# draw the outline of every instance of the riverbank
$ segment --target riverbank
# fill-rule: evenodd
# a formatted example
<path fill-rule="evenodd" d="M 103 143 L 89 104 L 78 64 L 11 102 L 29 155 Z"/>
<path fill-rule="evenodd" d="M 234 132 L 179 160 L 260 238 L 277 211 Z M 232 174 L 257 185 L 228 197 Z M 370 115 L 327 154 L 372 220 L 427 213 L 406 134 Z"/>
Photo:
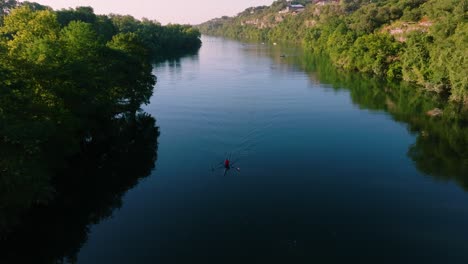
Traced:
<path fill-rule="evenodd" d="M 203 34 L 276 42 L 285 41 L 301 43 L 308 49 L 318 54 L 325 54 L 336 66 L 349 71 L 357 71 L 383 77 L 392 80 L 403 80 L 414 84 L 423 89 L 433 92 L 468 107 L 468 80 L 466 76 L 468 47 L 467 39 L 468 31 L 465 14 L 467 6 L 463 1 L 443 1 L 425 0 L 409 2 L 401 0 L 388 0 L 375 3 L 360 1 L 338 3 L 334 1 L 321 1 L 307 4 L 302 12 L 283 12 L 288 6 L 287 1 L 276 1 L 270 6 L 250 8 L 234 17 L 224 17 L 211 20 L 198 26 Z"/>

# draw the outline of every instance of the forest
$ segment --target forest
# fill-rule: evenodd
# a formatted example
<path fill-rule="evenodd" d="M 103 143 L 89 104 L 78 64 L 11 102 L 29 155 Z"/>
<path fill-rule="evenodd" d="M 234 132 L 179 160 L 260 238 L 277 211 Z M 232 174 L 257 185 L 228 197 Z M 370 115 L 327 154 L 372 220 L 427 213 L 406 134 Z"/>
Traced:
<path fill-rule="evenodd" d="M 36 3 L 1 0 L 0 5 L 0 239 L 3 230 L 8 230 L 25 210 L 34 206 L 49 204 L 61 195 L 58 185 L 69 177 L 64 170 L 91 151 L 98 157 L 98 163 L 109 163 L 110 156 L 126 155 L 139 141 L 137 136 L 145 139 L 149 157 L 155 156 L 158 132 L 155 119 L 140 110 L 141 105 L 149 103 L 157 79 L 152 72 L 152 63 L 157 60 L 197 52 L 201 45 L 200 32 L 188 25 L 171 25 L 163 26 L 158 22 L 145 19 L 137 20 L 131 16 L 113 15 L 96 15 L 91 7 L 78 7 L 74 9 L 55 10 Z M 129 145 L 115 146 L 116 139 L 120 139 Z M 137 177 L 148 176 L 143 173 Z"/>
<path fill-rule="evenodd" d="M 278 13 L 287 7 L 288 1 L 278 0 L 268 7 L 249 8 L 234 17 L 224 17 L 211 20 L 198 26 L 203 34 L 260 40 L 297 42 L 301 43 L 308 49 L 318 54 L 326 54 L 337 67 L 352 71 L 358 71 L 393 80 L 403 80 L 437 93 L 454 102 L 468 106 L 468 62 L 468 26 L 467 22 L 468 4 L 467 0 L 348 0 L 334 1 L 330 0 L 308 1 L 300 1 L 307 6 L 304 11 L 296 13 Z"/>

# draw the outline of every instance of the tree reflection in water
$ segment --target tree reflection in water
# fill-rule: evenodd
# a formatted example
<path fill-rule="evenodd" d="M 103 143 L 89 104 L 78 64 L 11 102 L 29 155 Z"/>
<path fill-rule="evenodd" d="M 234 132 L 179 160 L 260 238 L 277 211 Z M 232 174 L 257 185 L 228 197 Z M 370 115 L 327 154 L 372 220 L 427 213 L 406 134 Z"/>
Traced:
<path fill-rule="evenodd" d="M 89 227 L 112 215 L 114 210 L 122 206 L 122 198 L 125 193 L 136 185 L 140 179 L 149 176 L 154 167 L 157 157 L 157 152 L 159 131 L 154 118 L 146 114 L 139 114 L 133 118 L 122 118 L 115 121 L 112 125 L 102 130 L 97 140 L 93 140 L 83 147 L 84 151 L 72 158 L 69 166 L 60 173 L 58 177 L 54 177 L 53 185 L 55 189 L 54 198 L 46 205 L 33 207 L 21 220 L 17 226 L 0 240 L 1 253 L 0 263 L 42 263 L 75 262 L 78 252 L 87 239 Z"/>
<path fill-rule="evenodd" d="M 284 51 L 280 48 L 273 51 L 272 56 L 279 64 L 287 64 L 288 67 L 292 66 L 308 73 L 312 82 L 318 82 L 324 84 L 329 84 L 336 90 L 349 90 L 352 101 L 361 108 L 376 111 L 385 111 L 396 121 L 405 123 L 409 131 L 417 136 L 416 141 L 409 149 L 407 154 L 414 162 L 418 170 L 439 180 L 448 181 L 454 181 L 466 191 L 468 191 L 468 110 L 467 106 L 453 104 L 437 95 L 429 93 L 405 83 L 394 83 L 384 80 L 354 73 L 349 73 L 336 69 L 326 58 L 310 53 L 294 50 L 291 56 L 281 57 Z M 443 109 L 443 115 L 439 117 L 430 117 L 426 113 L 435 108 Z"/>

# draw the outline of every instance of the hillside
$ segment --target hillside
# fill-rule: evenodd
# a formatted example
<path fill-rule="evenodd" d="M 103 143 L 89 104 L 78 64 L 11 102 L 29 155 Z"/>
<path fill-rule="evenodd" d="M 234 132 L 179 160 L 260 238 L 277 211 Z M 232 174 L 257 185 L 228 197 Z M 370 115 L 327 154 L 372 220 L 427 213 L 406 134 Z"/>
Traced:
<path fill-rule="evenodd" d="M 363 72 L 393 79 L 400 79 L 414 83 L 424 88 L 447 96 L 453 101 L 468 105 L 468 65 L 467 61 L 468 51 L 468 26 L 467 22 L 468 0 L 373 0 L 369 1 L 359 0 L 321 0 L 289 2 L 284 0 L 277 0 L 270 6 L 251 7 L 233 17 L 224 17 L 213 19 L 198 26 L 203 34 L 262 40 L 299 42 L 315 52 L 328 55 L 335 65 L 344 69 Z"/>

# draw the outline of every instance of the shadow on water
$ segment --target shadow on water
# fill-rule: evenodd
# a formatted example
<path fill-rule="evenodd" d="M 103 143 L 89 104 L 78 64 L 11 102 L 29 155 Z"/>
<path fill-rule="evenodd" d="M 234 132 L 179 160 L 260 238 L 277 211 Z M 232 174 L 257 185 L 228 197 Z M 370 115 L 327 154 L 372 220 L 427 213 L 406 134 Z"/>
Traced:
<path fill-rule="evenodd" d="M 164 59 L 158 59 L 153 61 L 153 69 L 156 69 L 167 65 L 171 72 L 175 73 L 180 75 L 182 72 L 182 62 L 183 60 L 187 61 L 192 61 L 196 62 L 199 61 L 199 54 L 198 50 L 193 52 L 185 53 L 182 55 L 176 56 L 172 56 L 164 57 Z"/>
<path fill-rule="evenodd" d="M 295 53 L 291 56 L 284 56 L 281 49 L 273 49 L 273 58 L 277 63 L 290 65 L 306 72 L 313 83 L 329 84 L 333 90 L 345 90 L 349 91 L 352 102 L 362 109 L 387 112 L 396 121 L 406 124 L 407 128 L 416 138 L 416 142 L 410 146 L 407 154 L 414 162 L 418 170 L 438 180 L 455 182 L 468 192 L 468 109 L 464 106 L 449 102 L 437 95 L 426 92 L 409 84 L 392 82 L 355 73 L 346 73 L 335 68 L 327 58 L 300 51 Z M 436 117 L 426 114 L 436 108 L 442 109 L 443 114 Z"/>
<path fill-rule="evenodd" d="M 98 223 L 102 220 L 111 216 L 114 210 L 122 206 L 122 197 L 142 179 L 148 176 L 154 168 L 157 156 L 159 130 L 153 117 L 146 114 L 139 114 L 135 117 L 116 119 L 111 126 L 104 128 L 99 140 L 94 140 L 86 145 L 81 153 L 71 158 L 66 169 L 62 169 L 53 179 L 52 184 L 54 191 L 52 200 L 45 205 L 36 205 L 25 214 L 15 220 L 19 222 L 11 229 L 0 237 L 0 246 L 1 250 L 0 263 L 49 263 L 74 262 L 81 247 L 86 242 L 90 226 Z"/>
<path fill-rule="evenodd" d="M 153 64 L 158 65 L 167 63 L 168 64 L 172 67 L 180 66 L 180 64 L 181 60 L 186 59 L 198 60 L 199 54 L 199 49 L 195 49 L 197 50 L 192 50 L 188 52 L 171 54 L 167 54 L 166 56 L 154 59 L 152 62 Z"/>

